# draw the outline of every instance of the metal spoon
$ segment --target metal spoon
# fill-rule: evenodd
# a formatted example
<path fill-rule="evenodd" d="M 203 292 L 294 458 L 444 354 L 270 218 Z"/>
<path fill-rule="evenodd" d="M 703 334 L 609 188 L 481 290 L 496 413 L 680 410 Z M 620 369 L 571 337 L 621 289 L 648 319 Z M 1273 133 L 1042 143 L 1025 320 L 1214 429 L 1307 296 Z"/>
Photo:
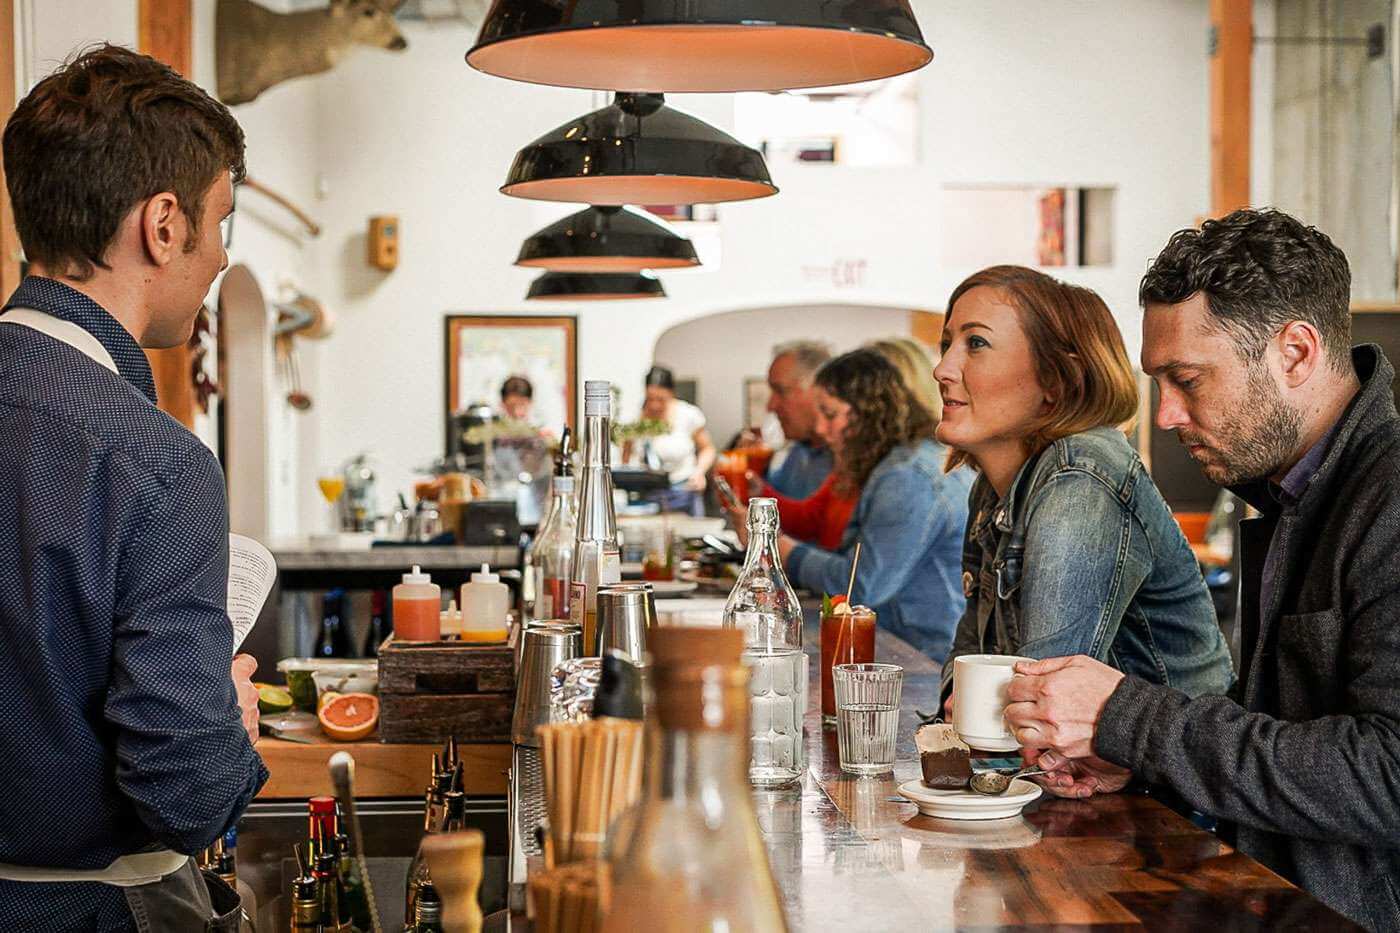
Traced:
<path fill-rule="evenodd" d="M 985 771 L 974 774 L 969 781 L 969 785 L 972 790 L 983 795 L 995 796 L 1004 794 L 1014 780 L 1027 776 L 1047 773 L 1046 769 L 1030 767 L 1009 774 L 996 771 Z"/>

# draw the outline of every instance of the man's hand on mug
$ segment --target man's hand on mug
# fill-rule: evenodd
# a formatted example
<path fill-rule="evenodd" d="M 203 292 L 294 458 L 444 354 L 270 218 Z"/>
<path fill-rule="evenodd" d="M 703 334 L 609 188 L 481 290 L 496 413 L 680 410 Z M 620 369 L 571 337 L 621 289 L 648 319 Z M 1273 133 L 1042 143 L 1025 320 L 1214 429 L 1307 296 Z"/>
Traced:
<path fill-rule="evenodd" d="M 1008 704 L 1005 709 L 1005 720 L 1019 744 L 1028 749 L 1050 749 L 1067 758 L 1088 758 L 1094 754 L 1093 741 L 1097 723 L 1109 698 L 1124 677 L 1123 673 L 1085 655 L 1017 662 L 1014 668 L 1015 674 L 1007 689 Z"/>
<path fill-rule="evenodd" d="M 238 703 L 241 712 L 243 725 L 248 735 L 250 743 L 256 743 L 259 735 L 258 689 L 251 683 L 251 677 L 257 668 L 257 661 L 250 654 L 239 654 L 232 660 L 231 675 L 236 689 Z"/>

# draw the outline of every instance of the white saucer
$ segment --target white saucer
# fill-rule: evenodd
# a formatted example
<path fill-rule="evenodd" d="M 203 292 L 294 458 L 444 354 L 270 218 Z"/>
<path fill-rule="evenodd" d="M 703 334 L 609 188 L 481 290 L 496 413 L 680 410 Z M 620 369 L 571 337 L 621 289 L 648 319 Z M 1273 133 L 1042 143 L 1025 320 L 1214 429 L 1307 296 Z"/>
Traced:
<path fill-rule="evenodd" d="M 656 598 L 673 598 L 690 594 L 698 590 L 698 584 L 694 582 L 680 581 L 648 581 L 651 585 Z"/>
<path fill-rule="evenodd" d="M 915 804 L 921 813 L 933 817 L 954 820 L 990 820 L 1016 816 L 1029 804 L 1041 796 L 1042 788 L 1029 780 L 1016 779 L 1006 793 L 998 796 L 989 796 L 976 793 L 969 789 L 955 790 L 940 790 L 927 788 L 919 778 L 901 784 L 896 792 Z"/>

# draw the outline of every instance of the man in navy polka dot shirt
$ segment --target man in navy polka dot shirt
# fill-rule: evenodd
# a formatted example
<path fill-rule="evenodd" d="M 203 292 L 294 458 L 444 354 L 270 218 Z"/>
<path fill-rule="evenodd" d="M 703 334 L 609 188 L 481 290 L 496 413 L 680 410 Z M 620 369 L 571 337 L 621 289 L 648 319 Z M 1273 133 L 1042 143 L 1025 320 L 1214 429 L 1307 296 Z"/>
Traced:
<path fill-rule="evenodd" d="M 227 614 L 227 516 L 222 469 L 208 448 L 156 406 L 152 373 L 142 349 L 185 344 L 212 281 L 227 263 L 220 222 L 233 212 L 232 185 L 243 176 L 244 136 L 227 109 L 161 63 L 110 45 L 88 52 L 39 83 L 17 107 L 3 134 L 7 183 L 30 272 L 0 314 L 0 560 L 0 757 L 7 773 L 0 799 L 0 930 L 223 930 L 214 919 L 222 907 L 188 859 L 233 825 L 268 775 L 253 746 L 257 732 L 256 692 L 249 683 L 252 659 L 234 659 Z"/>

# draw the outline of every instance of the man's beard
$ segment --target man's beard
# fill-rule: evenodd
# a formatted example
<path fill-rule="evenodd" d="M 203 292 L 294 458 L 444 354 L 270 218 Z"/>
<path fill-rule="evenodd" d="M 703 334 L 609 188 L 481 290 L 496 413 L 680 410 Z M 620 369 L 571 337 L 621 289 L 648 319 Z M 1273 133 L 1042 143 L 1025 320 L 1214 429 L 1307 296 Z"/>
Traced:
<path fill-rule="evenodd" d="M 1273 475 L 1297 448 L 1301 434 L 1301 416 L 1285 403 L 1277 387 L 1262 366 L 1251 367 L 1247 390 L 1248 405 L 1237 418 L 1221 421 L 1215 432 L 1217 444 L 1208 444 L 1203 436 L 1178 431 L 1178 439 L 1184 445 L 1204 445 L 1203 457 L 1195 453 L 1190 454 L 1210 481 L 1221 486 L 1234 486 Z"/>

